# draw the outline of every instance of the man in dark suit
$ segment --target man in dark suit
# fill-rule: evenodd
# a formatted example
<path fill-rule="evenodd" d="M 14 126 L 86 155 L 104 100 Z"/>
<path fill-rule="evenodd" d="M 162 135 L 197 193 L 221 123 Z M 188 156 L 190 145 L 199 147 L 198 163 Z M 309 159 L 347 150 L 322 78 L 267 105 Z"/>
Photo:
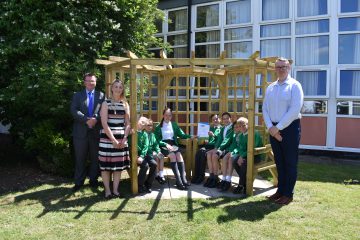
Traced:
<path fill-rule="evenodd" d="M 84 81 L 85 89 L 74 94 L 71 105 L 71 113 L 74 119 L 72 137 L 73 135 L 73 142 L 75 153 L 75 186 L 73 187 L 73 191 L 79 190 L 83 185 L 87 174 L 86 167 L 86 162 L 87 156 L 89 156 L 90 162 L 89 173 L 90 185 L 95 188 L 98 184 L 98 159 L 99 137 L 99 131 L 101 127 L 100 114 L 99 114 L 101 105 L 104 100 L 104 94 L 99 91 L 95 91 L 96 83 L 97 79 L 95 75 L 91 73 L 84 74 Z"/>

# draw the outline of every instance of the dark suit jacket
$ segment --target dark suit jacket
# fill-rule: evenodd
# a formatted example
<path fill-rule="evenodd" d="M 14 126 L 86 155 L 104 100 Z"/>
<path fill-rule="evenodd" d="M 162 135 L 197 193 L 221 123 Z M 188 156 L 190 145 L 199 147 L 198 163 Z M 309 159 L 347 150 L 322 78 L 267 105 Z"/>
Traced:
<path fill-rule="evenodd" d="M 86 123 L 87 120 L 88 108 L 87 94 L 85 89 L 75 93 L 73 96 L 71 104 L 71 113 L 74 119 L 72 136 L 78 138 L 87 138 L 88 127 Z M 95 90 L 94 95 L 94 108 L 93 110 L 94 116 L 97 120 L 97 123 L 93 130 L 100 130 L 101 128 L 100 113 L 101 105 L 104 100 L 104 93 Z"/>

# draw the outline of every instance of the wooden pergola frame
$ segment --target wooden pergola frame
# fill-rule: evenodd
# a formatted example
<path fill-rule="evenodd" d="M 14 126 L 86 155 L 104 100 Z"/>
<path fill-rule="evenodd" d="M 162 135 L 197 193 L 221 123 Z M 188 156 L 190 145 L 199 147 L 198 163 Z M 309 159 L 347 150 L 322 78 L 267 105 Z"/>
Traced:
<path fill-rule="evenodd" d="M 219 101 L 219 108 L 220 112 L 227 112 L 229 98 L 227 92 L 230 87 L 227 84 L 227 76 L 230 74 L 242 74 L 247 76 L 249 80 L 248 86 L 241 88 L 248 90 L 248 96 L 244 95 L 241 101 L 247 105 L 247 110 L 242 113 L 249 119 L 247 165 L 247 195 L 253 195 L 253 182 L 257 172 L 269 170 L 274 178 L 274 184 L 277 184 L 277 174 L 273 156 L 270 144 L 265 144 L 265 147 L 254 148 L 254 133 L 255 129 L 262 132 L 264 142 L 267 142 L 268 135 L 262 120 L 258 120 L 263 114 L 256 109 L 256 103 L 262 102 L 263 98 L 255 95 L 259 87 L 264 94 L 269 81 L 268 80 L 269 72 L 272 79 L 274 79 L 274 64 L 276 57 L 265 58 L 259 59 L 259 52 L 255 52 L 249 59 L 243 59 L 225 58 L 226 53 L 224 51 L 219 58 L 195 58 L 194 52 L 191 58 L 178 58 L 168 59 L 164 53 L 161 54 L 162 58 L 149 58 L 139 59 L 136 55 L 129 51 L 127 58 L 111 56 L 107 60 L 97 59 L 96 63 L 105 66 L 106 95 L 109 96 L 110 88 L 112 81 L 118 77 L 123 78 L 125 72 L 130 73 L 130 93 L 137 93 L 138 89 L 137 76 L 138 73 L 144 73 L 161 75 L 164 80 L 158 82 L 157 90 L 158 88 L 157 122 L 162 115 L 162 110 L 166 105 L 166 96 L 165 92 L 168 87 L 171 77 L 188 75 L 205 76 L 210 76 L 215 78 L 219 86 L 221 101 Z M 137 176 L 137 136 L 136 134 L 131 138 L 132 142 L 131 155 L 132 157 L 130 174 L 133 194 L 138 193 Z M 143 114 L 141 108 L 139 113 L 137 94 L 130 94 L 129 104 L 130 110 L 131 128 L 136 130 L 138 116 Z M 254 165 L 254 156 L 258 154 L 266 154 L 269 161 Z M 191 174 L 190 170 L 194 168 L 194 164 L 192 160 L 187 159 L 187 175 Z M 191 154 L 186 157 L 195 156 L 198 143 L 196 139 L 193 143 L 194 147 Z M 263 78 L 260 87 L 256 82 L 256 74 L 260 74 Z M 182 125 L 178 124 L 185 127 L 196 126 L 196 123 Z M 255 125 L 256 120 L 262 124 Z M 200 117 L 200 106 L 197 110 Z M 187 85 L 186 90 L 191 89 Z M 176 95 L 176 101 L 180 101 Z M 212 66 L 210 67 L 199 67 L 201 66 Z M 174 64 L 178 68 L 173 68 Z M 120 76 L 116 75 L 120 72 Z"/>

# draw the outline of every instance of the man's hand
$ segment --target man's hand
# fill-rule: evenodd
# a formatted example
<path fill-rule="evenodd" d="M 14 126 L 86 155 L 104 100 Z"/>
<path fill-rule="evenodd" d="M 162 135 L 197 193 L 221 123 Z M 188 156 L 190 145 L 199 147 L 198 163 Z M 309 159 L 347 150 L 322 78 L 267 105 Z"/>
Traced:
<path fill-rule="evenodd" d="M 279 133 L 279 129 L 275 126 L 272 126 L 269 130 L 269 134 L 274 137 L 275 137 L 276 134 Z"/>
<path fill-rule="evenodd" d="M 96 118 L 88 118 L 87 122 L 86 120 L 86 124 L 87 124 L 89 128 L 93 128 L 96 124 L 97 122 Z"/>
<path fill-rule="evenodd" d="M 281 142 L 282 140 L 282 135 L 281 137 L 280 132 L 279 132 L 273 136 L 277 141 Z"/>

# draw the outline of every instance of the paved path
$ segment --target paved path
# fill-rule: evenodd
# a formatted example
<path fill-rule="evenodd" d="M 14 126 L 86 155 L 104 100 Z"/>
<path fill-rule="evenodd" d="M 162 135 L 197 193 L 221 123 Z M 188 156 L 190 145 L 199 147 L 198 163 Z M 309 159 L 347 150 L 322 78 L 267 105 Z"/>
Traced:
<path fill-rule="evenodd" d="M 202 185 L 198 185 L 192 184 L 187 191 L 178 190 L 175 185 L 175 180 L 172 172 L 170 168 L 165 168 L 165 177 L 167 181 L 165 184 L 161 185 L 155 180 L 152 189 L 152 193 L 138 195 L 134 198 L 143 199 L 169 199 L 186 197 L 193 198 L 213 198 L 227 196 L 225 197 L 244 198 L 246 195 L 233 194 L 232 191 L 234 186 L 236 187 L 239 179 L 236 175 L 232 177 L 232 187 L 229 191 L 225 192 L 221 192 L 216 188 L 207 188 Z M 269 195 L 273 194 L 277 190 L 273 186 L 271 182 L 258 178 L 256 178 L 254 182 L 254 195 Z"/>

